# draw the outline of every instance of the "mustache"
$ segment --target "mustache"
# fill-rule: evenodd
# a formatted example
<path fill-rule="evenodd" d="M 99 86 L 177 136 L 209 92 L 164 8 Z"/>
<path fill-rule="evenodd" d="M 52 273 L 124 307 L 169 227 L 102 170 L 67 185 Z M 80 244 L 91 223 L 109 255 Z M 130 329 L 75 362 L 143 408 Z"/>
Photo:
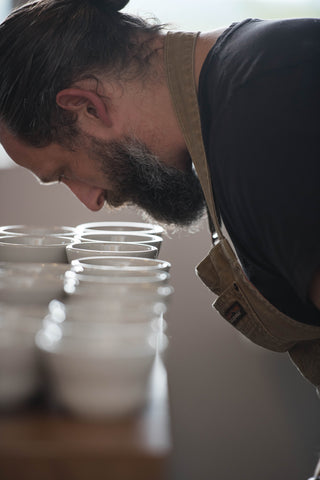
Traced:
<path fill-rule="evenodd" d="M 105 190 L 104 193 L 104 197 L 105 201 L 110 207 L 114 208 L 118 208 L 125 205 L 127 202 L 123 197 L 123 196 L 119 194 L 112 191 Z"/>

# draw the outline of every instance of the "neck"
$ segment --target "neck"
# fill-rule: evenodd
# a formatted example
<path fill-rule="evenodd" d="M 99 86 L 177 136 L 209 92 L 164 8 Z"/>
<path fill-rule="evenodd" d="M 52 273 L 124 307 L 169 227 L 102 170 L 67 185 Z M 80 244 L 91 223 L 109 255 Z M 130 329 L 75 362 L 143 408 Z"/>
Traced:
<path fill-rule="evenodd" d="M 155 154 L 168 165 L 183 170 L 190 167 L 190 158 L 187 151 L 185 141 L 177 118 L 175 112 L 167 83 L 164 65 L 164 35 L 160 34 L 154 39 L 153 50 L 156 54 L 153 58 L 153 77 L 156 81 L 146 84 L 132 96 L 135 111 L 140 113 L 135 124 L 135 131 L 137 138 L 141 139 L 147 146 Z M 198 87 L 199 79 L 202 66 L 208 53 L 224 29 L 220 29 L 213 32 L 200 34 L 197 40 L 195 55 L 195 66 L 196 86 Z"/>

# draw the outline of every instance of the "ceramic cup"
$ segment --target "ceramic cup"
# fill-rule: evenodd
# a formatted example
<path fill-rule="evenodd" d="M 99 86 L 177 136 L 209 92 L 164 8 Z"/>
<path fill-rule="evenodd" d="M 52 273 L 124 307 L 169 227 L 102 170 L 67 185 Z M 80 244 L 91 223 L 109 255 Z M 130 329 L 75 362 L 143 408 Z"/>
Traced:
<path fill-rule="evenodd" d="M 15 262 L 48 263 L 67 263 L 66 246 L 73 242 L 72 238 L 57 236 L 47 236 L 25 235 L 11 236 L 8 235 L 0 237 L 0 261 Z"/>
<path fill-rule="evenodd" d="M 104 291 L 111 289 L 114 287 L 121 288 L 125 291 L 126 290 L 141 289 L 152 290 L 156 289 L 160 286 L 169 284 L 170 274 L 163 271 L 136 271 L 132 272 L 122 271 L 106 271 L 95 269 L 95 271 L 87 270 L 84 269 L 79 272 L 76 272 L 71 270 L 66 271 L 64 278 L 64 289 L 66 293 L 71 294 L 77 290 L 90 291 L 90 290 L 99 292 L 102 295 Z"/>
<path fill-rule="evenodd" d="M 38 391 L 41 385 L 41 380 L 36 350 L 34 342 L 34 336 L 41 326 L 43 315 L 43 311 L 41 307 L 24 305 L 20 307 L 19 306 L 5 305 L 0 304 L 0 409 L 15 409 L 21 406 Z"/>
<path fill-rule="evenodd" d="M 84 243 L 74 243 L 66 246 L 66 251 L 69 263 L 76 259 L 89 256 L 123 256 L 137 257 L 156 258 L 158 254 L 158 249 L 154 246 L 146 244 L 126 243 L 119 243 L 88 242 Z"/>
<path fill-rule="evenodd" d="M 110 221 L 105 222 L 93 222 L 81 224 L 76 227 L 76 232 L 80 234 L 86 231 L 89 233 L 89 231 L 98 233 L 115 232 L 142 233 L 144 233 L 162 236 L 165 230 L 160 225 L 148 223 L 140 222 L 132 222 Z"/>
<path fill-rule="evenodd" d="M 30 263 L 8 262 L 0 262 L 0 277 L 18 276 L 33 277 L 41 277 L 41 279 L 58 279 L 63 280 L 64 275 L 66 271 L 70 268 L 69 264 L 53 263 Z"/>
<path fill-rule="evenodd" d="M 137 257 L 123 256 L 114 257 L 110 256 L 101 256 L 97 257 L 85 257 L 76 259 L 71 262 L 72 270 L 81 273 L 81 272 L 85 273 L 89 271 L 94 274 L 96 272 L 102 274 L 109 272 L 118 273 L 133 273 L 135 272 L 143 274 L 143 272 L 162 271 L 169 272 L 171 267 L 170 263 L 164 260 L 144 258 Z"/>
<path fill-rule="evenodd" d="M 29 270 L 17 272 L 8 270 L 4 271 L 0 269 L 0 302 L 13 305 L 42 305 L 46 311 L 49 302 L 54 298 L 61 299 L 65 296 L 64 287 L 64 272 L 62 272 L 58 275 L 42 274 L 33 273 Z"/>
<path fill-rule="evenodd" d="M 154 246 L 160 251 L 160 248 L 163 240 L 162 237 L 156 235 L 137 233 L 123 233 L 119 232 L 115 233 L 85 233 L 81 234 L 82 235 L 75 234 L 75 242 L 96 242 L 127 243 L 127 242 L 131 243 L 146 244 Z"/>
<path fill-rule="evenodd" d="M 45 320 L 42 328 L 36 336 L 36 344 L 41 353 L 51 381 L 51 390 L 53 398 L 61 405 L 71 412 L 81 417 L 98 419 L 105 418 L 117 418 L 130 415 L 145 405 L 147 399 L 149 378 L 156 356 L 157 342 L 150 330 L 150 324 L 98 324 L 88 323 L 87 329 L 84 322 L 80 330 L 77 325 L 68 324 L 67 319 L 59 323 L 52 322 L 50 318 Z M 166 342 L 162 341 L 162 350 L 166 349 Z"/>
<path fill-rule="evenodd" d="M 15 235 L 13 236 L 22 235 L 45 236 L 49 236 L 53 235 L 73 237 L 75 233 L 75 228 L 67 226 L 44 226 L 22 225 L 9 225 L 0 227 L 0 236 L 5 235 Z"/>

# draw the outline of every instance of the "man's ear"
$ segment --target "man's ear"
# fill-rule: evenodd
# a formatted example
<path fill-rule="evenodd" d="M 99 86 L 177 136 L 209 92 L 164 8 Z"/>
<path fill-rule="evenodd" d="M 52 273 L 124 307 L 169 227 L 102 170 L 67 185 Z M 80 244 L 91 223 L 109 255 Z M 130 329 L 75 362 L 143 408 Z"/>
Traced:
<path fill-rule="evenodd" d="M 98 94 L 88 90 L 75 88 L 69 88 L 61 91 L 57 94 L 56 99 L 57 104 L 62 108 L 90 118 L 100 119 L 107 127 L 112 127 L 112 122 L 107 107 Z"/>

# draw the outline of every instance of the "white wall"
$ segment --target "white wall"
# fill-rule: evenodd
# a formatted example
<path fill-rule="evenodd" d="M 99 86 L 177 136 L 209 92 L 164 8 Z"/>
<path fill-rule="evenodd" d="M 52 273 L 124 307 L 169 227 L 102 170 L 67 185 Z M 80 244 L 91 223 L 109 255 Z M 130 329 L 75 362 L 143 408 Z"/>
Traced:
<path fill-rule="evenodd" d="M 11 4 L 10 0 L 1 0 L 0 7 L 0 22 L 2 22 L 4 20 L 8 13 L 10 8 Z"/>
<path fill-rule="evenodd" d="M 134 14 L 141 14 L 149 16 L 154 15 L 159 18 L 161 22 L 171 24 L 176 29 L 189 30 L 193 31 L 200 30 L 204 31 L 230 24 L 235 21 L 238 21 L 249 17 L 258 18 L 277 18 L 305 16 L 320 16 L 320 4 L 319 0 L 195 0 L 131 0 L 124 10 Z"/>

